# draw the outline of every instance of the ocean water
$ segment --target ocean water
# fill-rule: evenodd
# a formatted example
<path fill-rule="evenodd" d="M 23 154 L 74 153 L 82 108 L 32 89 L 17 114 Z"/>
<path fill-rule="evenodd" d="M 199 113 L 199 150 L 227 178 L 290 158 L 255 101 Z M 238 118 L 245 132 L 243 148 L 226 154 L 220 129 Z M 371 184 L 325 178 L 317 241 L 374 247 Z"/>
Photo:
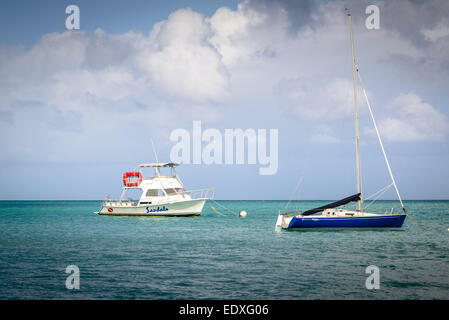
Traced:
<path fill-rule="evenodd" d="M 287 201 L 218 201 L 222 205 L 236 212 L 231 214 L 215 205 L 220 214 L 211 210 L 207 203 L 202 216 L 193 218 L 149 217 L 104 217 L 93 214 L 100 208 L 101 201 L 0 201 L 0 299 L 449 299 L 449 201 L 405 201 L 410 213 L 401 230 L 274 232 L 278 209 L 285 208 Z M 70 290 L 65 287 L 67 265 L 77 265 L 80 271 L 80 290 Z M 366 268 L 371 265 L 378 266 L 380 274 L 380 289 L 368 290 L 365 286 Z M 323 201 L 298 201 L 290 203 L 290 208 L 310 208 L 327 203 Z M 385 211 L 398 203 L 379 200 L 371 209 Z M 238 218 L 238 210 L 245 210 L 248 214 L 246 218 Z"/>

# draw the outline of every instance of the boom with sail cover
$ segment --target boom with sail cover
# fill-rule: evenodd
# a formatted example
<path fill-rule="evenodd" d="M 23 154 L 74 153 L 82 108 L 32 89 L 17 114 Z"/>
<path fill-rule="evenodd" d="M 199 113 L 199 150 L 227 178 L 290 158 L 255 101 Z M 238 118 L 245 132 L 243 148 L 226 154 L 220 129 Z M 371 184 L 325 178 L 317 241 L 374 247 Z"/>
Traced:
<path fill-rule="evenodd" d="M 357 193 L 357 194 L 350 196 L 335 202 L 316 208 L 308 210 L 302 213 L 303 216 L 311 215 L 312 214 L 323 211 L 323 210 L 337 207 L 343 205 L 347 204 L 347 203 L 360 200 L 361 193 Z"/>

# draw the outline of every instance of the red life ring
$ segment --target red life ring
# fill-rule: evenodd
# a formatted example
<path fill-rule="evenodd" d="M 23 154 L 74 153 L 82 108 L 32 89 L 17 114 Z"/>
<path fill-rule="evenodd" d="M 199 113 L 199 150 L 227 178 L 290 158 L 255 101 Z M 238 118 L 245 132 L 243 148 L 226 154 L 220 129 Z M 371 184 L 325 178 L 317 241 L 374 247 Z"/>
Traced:
<path fill-rule="evenodd" d="M 112 213 L 113 212 L 113 208 L 108 208 L 108 212 Z"/>
<path fill-rule="evenodd" d="M 142 181 L 142 176 L 141 172 L 125 172 L 123 175 L 123 180 L 124 186 L 129 187 L 135 187 L 139 186 Z M 128 177 L 136 177 L 138 178 L 138 182 L 128 182 Z"/>

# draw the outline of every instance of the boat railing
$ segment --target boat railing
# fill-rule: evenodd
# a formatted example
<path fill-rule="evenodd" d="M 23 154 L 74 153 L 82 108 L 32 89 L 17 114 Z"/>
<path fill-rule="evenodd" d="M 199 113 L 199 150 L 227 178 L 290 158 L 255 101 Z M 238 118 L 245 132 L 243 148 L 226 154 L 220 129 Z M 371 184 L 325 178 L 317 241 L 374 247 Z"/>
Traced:
<path fill-rule="evenodd" d="M 296 215 L 300 214 L 305 211 L 302 209 L 279 209 L 279 215 Z"/>
<path fill-rule="evenodd" d="M 183 190 L 178 193 L 167 196 L 158 197 L 162 200 L 166 199 L 167 201 L 172 196 L 187 196 L 191 199 L 213 199 L 215 191 L 215 188 L 207 188 L 209 189 L 188 190 L 190 191 Z M 126 199 L 111 199 L 107 195 L 103 201 L 103 206 L 111 206 L 130 207 L 137 206 L 140 200 Z"/>
<path fill-rule="evenodd" d="M 306 210 L 302 209 L 278 209 L 279 215 L 297 215 L 301 214 Z M 390 211 L 386 210 L 388 209 L 383 210 L 377 214 L 386 214 L 384 215 L 393 214 L 402 214 L 402 210 L 401 207 L 392 207 Z M 345 207 L 343 209 L 347 210 L 351 210 Z M 357 211 L 357 209 L 353 210 L 356 211 Z M 365 212 L 363 209 L 362 212 Z"/>
<path fill-rule="evenodd" d="M 203 199 L 205 198 L 209 199 L 213 199 L 215 191 L 215 188 L 206 188 L 208 189 L 189 190 L 188 191 L 184 190 L 179 193 L 182 195 L 186 195 L 190 196 L 191 199 Z"/>
<path fill-rule="evenodd" d="M 112 199 L 107 196 L 104 200 L 103 202 L 103 206 L 119 206 L 128 207 L 137 206 L 138 202 L 138 200 L 128 199 Z"/>

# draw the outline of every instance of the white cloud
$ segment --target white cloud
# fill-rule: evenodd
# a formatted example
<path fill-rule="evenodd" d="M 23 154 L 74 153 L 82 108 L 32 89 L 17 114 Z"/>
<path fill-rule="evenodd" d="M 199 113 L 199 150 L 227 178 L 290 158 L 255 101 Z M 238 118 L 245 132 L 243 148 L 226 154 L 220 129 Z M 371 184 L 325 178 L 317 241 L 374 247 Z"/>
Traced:
<path fill-rule="evenodd" d="M 212 17 L 208 20 L 211 26 L 213 32 L 210 41 L 222 56 L 223 62 L 228 68 L 233 67 L 239 67 L 244 64 L 257 62 L 266 57 L 271 57 L 284 48 L 286 43 L 289 24 L 287 16 L 288 13 L 279 9 L 268 12 L 257 9 L 251 1 L 246 0 L 239 4 L 237 10 L 232 10 L 226 7 L 219 8 Z"/>
<path fill-rule="evenodd" d="M 227 97 L 228 73 L 221 60 L 221 56 L 208 40 L 211 34 L 211 30 L 203 15 L 188 9 L 181 9 L 171 14 L 166 21 L 156 24 L 150 36 L 151 47 L 144 50 L 138 58 L 139 63 L 149 76 L 157 88 L 162 90 L 165 95 L 188 100 L 199 101 L 221 101 Z"/>
<path fill-rule="evenodd" d="M 318 81 L 313 82 L 302 79 L 294 79 L 281 82 L 278 87 L 278 91 L 280 95 L 284 100 L 289 112 L 296 114 L 300 117 L 305 119 L 320 120 L 332 120 L 344 118 L 353 115 L 354 109 L 353 82 L 349 80 L 340 78 L 336 78 L 325 84 Z M 362 93 L 359 87 L 358 91 L 359 97 Z"/>
<path fill-rule="evenodd" d="M 442 140 L 449 132 L 449 120 L 447 116 L 441 113 L 428 103 L 424 102 L 422 98 L 411 92 L 406 94 L 401 94 L 391 101 L 390 109 L 393 115 L 379 122 L 379 129 L 382 136 L 391 141 L 421 141 Z"/>
<path fill-rule="evenodd" d="M 327 143 L 332 144 L 337 143 L 341 143 L 342 141 L 338 138 L 337 137 L 325 134 L 317 134 L 313 136 L 312 135 L 312 140 L 316 142 L 323 143 Z"/>
<path fill-rule="evenodd" d="M 445 21 L 440 21 L 437 25 L 432 28 L 425 28 L 421 30 L 421 32 L 424 36 L 426 40 L 434 42 L 442 38 L 447 37 L 449 36 L 449 24 Z"/>
<path fill-rule="evenodd" d="M 227 95 L 228 75 L 215 48 L 208 43 L 210 27 L 203 16 L 189 9 L 182 9 L 172 14 L 168 19 L 156 25 L 149 37 L 136 32 L 112 35 L 99 30 L 92 32 L 72 32 L 54 33 L 43 36 L 40 42 L 28 50 L 7 50 L 0 48 L 0 120 L 2 124 L 0 131 L 2 137 L 9 137 L 7 150 L 0 155 L 2 159 L 31 159 L 28 155 L 33 154 L 33 161 L 43 161 L 69 158 L 72 162 L 100 149 L 103 143 L 114 141 L 123 145 L 134 145 L 137 133 L 143 140 L 154 134 L 167 136 L 167 130 L 198 118 L 216 122 L 221 116 L 220 109 L 209 104 L 225 101 Z M 101 153 L 96 155 L 97 159 L 108 156 Z"/>
<path fill-rule="evenodd" d="M 344 6 L 344 1 L 318 3 L 308 21 L 292 32 L 289 14 L 282 6 L 258 6 L 247 0 L 240 3 L 235 11 L 224 6 L 208 18 L 190 9 L 177 10 L 153 27 L 149 36 L 132 31 L 121 34 L 109 34 L 101 30 L 90 32 L 67 32 L 46 34 L 32 49 L 14 48 L 0 48 L 0 113 L 2 145 L 9 144 L 2 157 L 19 158 L 36 157 L 58 159 L 68 156 L 81 158 L 90 151 L 95 152 L 104 141 L 118 141 L 122 143 L 156 132 L 166 137 L 170 128 L 191 125 L 191 121 L 200 119 L 218 122 L 226 113 L 226 119 L 234 119 L 242 114 L 236 107 L 258 108 L 260 114 L 267 112 L 266 117 L 283 112 L 287 117 L 292 114 L 308 121 L 330 122 L 352 117 L 353 105 L 349 43 L 346 17 L 341 10 Z M 436 62 L 447 61 L 446 25 L 426 28 L 423 34 L 436 43 L 431 49 L 418 47 L 400 33 L 387 28 L 371 31 L 358 27 L 354 19 L 357 54 L 376 68 L 393 56 L 405 57 L 418 62 L 432 50 Z M 431 107 L 426 109 L 422 101 L 415 102 L 421 109 L 408 115 L 407 122 L 402 114 L 386 119 L 383 124 L 393 140 L 402 135 L 418 140 L 428 137 L 442 137 L 446 129 L 446 117 Z M 331 132 L 323 132 L 315 137 L 322 141 L 335 142 L 340 139 Z M 447 70 L 438 70 L 442 75 L 447 77 Z M 75 150 L 87 150 L 84 155 Z M 390 70 L 382 69 L 382 75 Z M 417 122 L 411 128 L 410 121 Z"/>
<path fill-rule="evenodd" d="M 141 33 L 129 32 L 124 34 L 110 35 L 100 30 L 93 32 L 69 32 L 46 34 L 33 48 L 15 55 L 4 55 L 0 61 L 1 89 L 0 106 L 4 109 L 8 109 L 14 101 L 37 101 L 47 104 L 54 104 L 62 108 L 74 103 L 76 108 L 100 107 L 103 103 L 108 108 L 114 107 L 111 102 L 120 102 L 124 99 L 136 100 L 142 105 L 154 105 L 154 95 L 158 95 L 166 100 L 198 103 L 221 102 L 227 97 L 228 73 L 221 61 L 221 56 L 208 41 L 210 34 L 210 26 L 202 15 L 189 9 L 181 9 L 171 14 L 168 19 L 155 25 L 149 37 L 145 37 Z M 91 101 L 86 106 L 86 100 Z"/>

